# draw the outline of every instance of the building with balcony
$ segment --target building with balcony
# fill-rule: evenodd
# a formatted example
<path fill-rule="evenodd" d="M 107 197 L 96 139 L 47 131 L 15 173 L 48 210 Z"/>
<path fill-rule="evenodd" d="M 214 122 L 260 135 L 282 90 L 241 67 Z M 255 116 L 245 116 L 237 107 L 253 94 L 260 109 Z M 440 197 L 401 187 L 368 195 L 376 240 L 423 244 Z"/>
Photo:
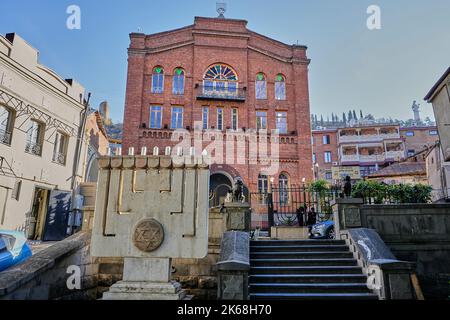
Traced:
<path fill-rule="evenodd" d="M 25 231 L 29 239 L 40 240 L 59 240 L 67 235 L 67 225 L 71 209 L 71 199 L 72 191 L 83 175 L 81 166 L 77 167 L 78 160 L 83 148 L 80 137 L 82 117 L 84 110 L 84 87 L 72 80 L 65 80 L 38 61 L 38 51 L 16 34 L 8 34 L 4 37 L 0 35 L 0 229 Z"/>
<path fill-rule="evenodd" d="M 404 143 L 400 135 L 400 129 L 399 125 L 369 125 L 367 126 L 341 128 L 337 130 L 339 161 L 340 166 L 359 166 L 361 170 L 361 176 L 365 177 L 394 162 L 401 160 L 405 158 L 405 150 Z"/>
<path fill-rule="evenodd" d="M 124 153 L 132 146 L 139 153 L 144 146 L 149 154 L 157 150 L 160 154 L 180 152 L 174 149 L 178 142 L 174 137 L 174 130 L 185 130 L 185 136 L 192 140 L 193 130 L 202 130 L 207 139 L 226 140 L 228 146 L 237 141 L 244 142 L 238 147 L 227 149 L 224 144 L 223 157 L 243 158 L 241 162 L 214 163 L 211 167 L 211 190 L 216 204 L 221 202 L 234 178 L 241 177 L 248 192 L 267 191 L 269 184 L 298 185 L 313 178 L 308 83 L 308 60 L 305 46 L 285 44 L 247 29 L 247 21 L 233 19 L 196 17 L 193 25 L 174 30 L 148 35 L 132 32 L 130 39 L 123 139 Z M 248 133 L 254 130 L 267 131 L 269 142 L 279 144 L 279 156 L 263 159 L 252 159 Z M 279 167 L 269 175 L 262 160 L 268 160 Z M 198 154 L 212 141 L 208 141 L 194 151 Z M 259 217 L 253 217 L 257 224 L 267 224 Z M 183 147 L 182 151 L 186 154 L 191 151 Z"/>

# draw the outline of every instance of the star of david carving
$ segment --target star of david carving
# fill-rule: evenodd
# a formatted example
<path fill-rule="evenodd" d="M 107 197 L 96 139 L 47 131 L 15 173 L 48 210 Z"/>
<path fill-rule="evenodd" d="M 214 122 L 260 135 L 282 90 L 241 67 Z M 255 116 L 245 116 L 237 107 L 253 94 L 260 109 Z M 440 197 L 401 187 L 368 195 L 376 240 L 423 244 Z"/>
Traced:
<path fill-rule="evenodd" d="M 133 237 L 133 242 L 136 247 L 140 250 L 146 252 L 150 252 L 154 251 L 160 247 L 164 239 L 164 231 L 162 225 L 157 221 L 153 219 L 146 219 L 139 222 L 135 229 Z"/>

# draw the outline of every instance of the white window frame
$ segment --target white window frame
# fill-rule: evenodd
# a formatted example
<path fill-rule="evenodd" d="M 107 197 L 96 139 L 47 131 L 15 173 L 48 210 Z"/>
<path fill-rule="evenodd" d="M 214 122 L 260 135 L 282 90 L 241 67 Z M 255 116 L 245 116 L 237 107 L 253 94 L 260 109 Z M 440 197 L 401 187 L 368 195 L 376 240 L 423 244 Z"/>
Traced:
<path fill-rule="evenodd" d="M 182 69 L 182 76 L 179 75 L 175 73 L 176 71 L 176 68 L 174 71 L 172 85 L 172 93 L 179 96 L 184 95 L 185 89 L 185 84 L 186 80 L 185 71 Z M 182 90 L 176 90 L 175 84 L 180 85 L 178 84 L 182 83 Z M 177 69 L 181 69 L 182 68 L 177 68 Z M 179 88 L 177 88 L 177 89 L 181 89 Z"/>
<path fill-rule="evenodd" d="M 332 163 L 332 152 L 328 151 L 325 151 L 324 154 L 324 163 Z M 330 155 L 329 156 L 329 157 L 326 156 Z"/>
<path fill-rule="evenodd" d="M 267 98 L 267 82 L 265 77 L 264 80 L 256 80 L 255 83 L 255 96 L 256 100 L 266 100 Z M 261 85 L 263 90 L 258 90 L 260 87 Z"/>
<path fill-rule="evenodd" d="M 221 130 L 222 132 L 224 125 L 224 108 L 222 107 L 217 107 L 217 126 L 217 130 Z"/>
<path fill-rule="evenodd" d="M 171 129 L 180 129 L 184 128 L 184 108 L 180 106 L 172 106 L 171 113 Z M 179 117 L 180 113 L 181 115 L 181 126 L 178 126 L 180 120 Z M 181 112 L 175 112 L 176 108 L 177 109 L 181 110 Z M 176 117 L 175 122 L 176 122 L 174 127 L 174 114 Z"/>
<path fill-rule="evenodd" d="M 268 125 L 267 124 L 267 112 L 265 111 L 257 111 L 256 114 L 256 126 L 257 130 L 267 130 Z M 260 120 L 263 119 L 264 119 L 264 122 Z M 265 116 L 262 116 L 263 115 Z"/>
<path fill-rule="evenodd" d="M 157 72 L 156 74 L 154 70 L 152 73 L 152 77 L 151 92 L 154 94 L 160 94 L 164 93 L 164 89 L 165 75 L 164 70 L 162 67 L 162 72 L 158 74 Z M 162 76 L 161 85 L 161 87 L 155 87 L 155 83 L 154 82 L 155 80 L 155 76 L 159 76 L 158 77 Z"/>
<path fill-rule="evenodd" d="M 161 129 L 162 127 L 163 111 L 163 107 L 158 105 L 152 105 L 154 106 L 150 106 L 150 111 L 149 128 L 152 129 Z M 160 119 L 159 124 L 157 124 L 154 128 L 152 125 L 152 118 L 153 114 L 158 115 L 156 114 L 160 113 Z M 154 108 L 158 108 L 161 110 L 157 111 L 154 111 Z M 156 116 L 155 120 L 155 124 L 158 119 Z"/>
<path fill-rule="evenodd" d="M 7 114 L 5 115 L 7 116 L 3 117 L 2 123 L 0 123 L 0 143 L 7 145 L 10 145 L 12 141 L 12 137 L 14 126 L 15 111 L 3 105 L 0 105 L 0 110 L 4 109 L 2 110 L 0 115 Z"/>
<path fill-rule="evenodd" d="M 67 152 L 68 146 L 69 136 L 61 132 L 57 131 L 55 135 L 55 139 L 53 153 L 52 161 L 59 164 L 64 165 L 66 164 L 67 158 Z M 63 160 L 60 160 L 59 154 L 63 156 Z"/>
<path fill-rule="evenodd" d="M 31 119 L 26 133 L 26 152 L 38 156 L 42 156 L 42 152 L 45 133 L 45 125 L 41 122 L 37 120 Z M 27 149 L 29 144 L 30 144 L 31 149 Z M 39 149 L 39 152 L 35 151 Z M 29 133 L 31 129 L 31 134 Z"/>
<path fill-rule="evenodd" d="M 238 115 L 239 113 L 237 108 L 232 108 L 231 111 L 231 129 L 233 130 L 237 130 L 239 125 L 238 119 Z"/>
<path fill-rule="evenodd" d="M 276 112 L 276 128 L 280 134 L 287 134 L 288 132 L 287 113 L 288 112 Z M 284 124 L 284 128 L 280 129 L 279 124 Z M 284 122 L 279 121 L 280 119 L 284 119 Z"/>
<path fill-rule="evenodd" d="M 206 106 L 202 107 L 202 129 L 204 130 L 209 129 L 209 126 L 210 108 Z M 206 115 L 206 119 L 205 120 L 205 115 Z M 205 113 L 206 110 L 206 114 Z"/>
<path fill-rule="evenodd" d="M 283 76 L 283 81 L 275 81 L 275 100 L 282 101 L 286 100 L 286 95 L 287 97 L 286 90 L 286 80 Z M 281 90 L 280 87 L 284 89 L 283 90 L 281 93 L 279 91 Z"/>

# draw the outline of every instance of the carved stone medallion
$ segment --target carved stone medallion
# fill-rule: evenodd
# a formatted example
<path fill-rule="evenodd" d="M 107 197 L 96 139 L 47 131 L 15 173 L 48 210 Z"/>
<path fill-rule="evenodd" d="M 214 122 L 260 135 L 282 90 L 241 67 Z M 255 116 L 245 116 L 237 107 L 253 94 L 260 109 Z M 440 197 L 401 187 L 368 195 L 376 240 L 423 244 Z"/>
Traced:
<path fill-rule="evenodd" d="M 163 242 L 164 238 L 164 232 L 163 227 L 157 220 L 153 219 L 146 219 L 139 222 L 135 228 L 133 236 L 133 242 L 136 247 L 140 250 L 144 252 L 152 252 L 156 250 L 160 247 Z"/>

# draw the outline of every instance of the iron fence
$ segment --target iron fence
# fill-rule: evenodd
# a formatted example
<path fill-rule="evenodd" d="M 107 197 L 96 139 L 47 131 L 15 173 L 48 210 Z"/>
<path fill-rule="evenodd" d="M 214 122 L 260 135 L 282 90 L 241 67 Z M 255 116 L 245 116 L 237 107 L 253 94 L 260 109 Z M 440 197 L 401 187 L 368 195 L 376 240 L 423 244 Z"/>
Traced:
<path fill-rule="evenodd" d="M 293 225 L 306 226 L 314 224 L 318 222 L 329 220 L 332 214 L 331 202 L 338 197 L 338 190 L 330 189 L 332 190 L 315 191 L 305 186 L 286 188 L 282 187 L 272 187 L 271 195 L 268 198 L 268 204 L 269 224 L 272 226 L 278 226 L 282 225 L 293 226 Z"/>

